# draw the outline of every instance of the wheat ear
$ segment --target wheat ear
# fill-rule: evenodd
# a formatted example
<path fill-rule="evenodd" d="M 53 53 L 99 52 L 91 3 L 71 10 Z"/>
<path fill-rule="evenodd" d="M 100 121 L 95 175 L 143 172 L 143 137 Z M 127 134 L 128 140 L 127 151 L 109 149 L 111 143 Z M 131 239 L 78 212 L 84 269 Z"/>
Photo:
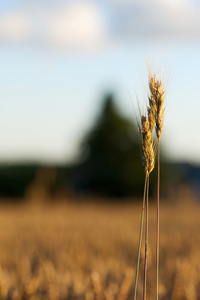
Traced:
<path fill-rule="evenodd" d="M 149 119 L 146 118 L 148 117 L 142 116 L 141 119 L 141 130 L 140 128 L 142 143 L 142 161 L 145 172 L 147 175 L 148 178 L 150 174 L 154 168 L 155 162 L 155 156 L 153 142 L 152 137 L 152 133 L 149 128 L 150 128 L 150 124 Z"/>
<path fill-rule="evenodd" d="M 93 288 L 94 300 L 102 300 L 102 287 L 99 273 L 95 272 L 93 272 L 91 276 L 92 288 Z"/>
<path fill-rule="evenodd" d="M 128 299 L 128 297 L 132 283 L 133 278 L 134 274 L 134 272 L 132 268 L 128 268 L 125 273 L 124 278 L 121 284 L 117 298 L 117 300 L 124 300 Z"/>

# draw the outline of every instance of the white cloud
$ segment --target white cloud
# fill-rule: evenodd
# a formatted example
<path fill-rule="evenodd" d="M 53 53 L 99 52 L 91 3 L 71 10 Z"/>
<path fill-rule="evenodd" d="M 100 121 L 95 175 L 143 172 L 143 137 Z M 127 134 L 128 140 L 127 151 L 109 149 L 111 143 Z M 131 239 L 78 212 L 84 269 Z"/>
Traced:
<path fill-rule="evenodd" d="M 50 14 L 50 18 L 48 20 L 48 29 L 46 38 L 50 43 L 58 45 L 62 47 L 81 48 L 95 48 L 101 45 L 105 42 L 106 32 L 103 20 L 99 10 L 95 5 L 87 1 L 75 1 L 69 4 L 65 9 L 61 8 L 56 9 L 53 13 Z"/>
<path fill-rule="evenodd" d="M 192 5 L 191 1 L 187 0 L 115 0 L 109 0 L 115 15 L 115 20 L 116 30 L 120 36 L 148 38 L 187 38 L 191 38 L 199 39 L 200 35 L 200 20 L 199 16 L 200 10 L 199 6 Z"/>
<path fill-rule="evenodd" d="M 200 6 L 192 4 L 190 0 L 104 0 L 101 6 L 105 5 L 103 11 L 95 0 L 73 0 L 63 4 L 59 1 L 49 3 L 42 1 L 40 5 L 38 0 L 33 4 L 27 4 L 12 12 L 5 14 L 0 14 L 0 41 L 40 43 L 40 45 L 57 47 L 65 49 L 89 50 L 94 49 L 106 44 L 109 40 L 126 38 L 130 39 L 139 38 L 147 39 L 154 38 L 161 39 L 193 38 L 199 40 L 200 34 Z M 108 17 L 110 12 L 110 18 Z"/>
<path fill-rule="evenodd" d="M 9 14 L 1 16 L 0 21 L 0 36 L 1 40 L 9 41 L 14 42 L 21 42 L 26 40 L 29 39 L 32 31 L 31 16 L 27 11 L 21 11 L 13 12 Z"/>
<path fill-rule="evenodd" d="M 86 0 L 75 0 L 67 4 L 41 5 L 30 6 L 30 5 L 12 12 L 5 15 L 0 15 L 0 40 L 12 42 L 30 42 L 39 43 L 45 45 L 50 45 L 55 47 L 79 49 L 92 49 L 101 46 L 106 40 L 106 31 L 105 26 L 101 12 L 98 6 L 93 2 Z"/>

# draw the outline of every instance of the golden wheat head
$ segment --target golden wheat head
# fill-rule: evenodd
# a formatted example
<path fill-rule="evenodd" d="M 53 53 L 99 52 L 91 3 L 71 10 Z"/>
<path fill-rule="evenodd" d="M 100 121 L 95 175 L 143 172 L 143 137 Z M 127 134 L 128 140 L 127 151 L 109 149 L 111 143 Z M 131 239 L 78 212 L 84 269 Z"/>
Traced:
<path fill-rule="evenodd" d="M 165 92 L 163 88 L 162 82 L 161 81 L 157 81 L 157 93 L 156 104 L 157 108 L 156 115 L 156 132 L 158 140 L 159 142 L 161 137 L 161 136 L 163 129 L 163 123 L 165 108 L 164 109 Z"/>
<path fill-rule="evenodd" d="M 149 128 L 151 132 L 152 132 L 156 124 L 156 110 L 157 112 L 156 103 L 156 84 L 155 77 L 153 74 L 149 79 L 149 88 L 150 92 L 149 101 L 149 107 L 147 108 L 149 124 Z"/>
<path fill-rule="evenodd" d="M 165 108 L 164 109 L 165 92 L 163 88 L 163 85 L 161 80 L 156 80 L 155 75 L 153 74 L 149 76 L 149 88 L 150 92 L 149 103 L 148 114 L 149 118 L 150 130 L 153 130 L 154 126 L 156 129 L 156 133 L 158 140 L 159 142 L 160 140 L 163 129 L 163 123 Z"/>
<path fill-rule="evenodd" d="M 155 157 L 153 144 L 151 132 L 149 128 L 149 121 L 145 116 L 141 116 L 141 129 L 140 129 L 142 141 L 142 161 L 145 172 L 147 175 L 148 177 L 149 175 L 153 169 L 155 164 Z"/>

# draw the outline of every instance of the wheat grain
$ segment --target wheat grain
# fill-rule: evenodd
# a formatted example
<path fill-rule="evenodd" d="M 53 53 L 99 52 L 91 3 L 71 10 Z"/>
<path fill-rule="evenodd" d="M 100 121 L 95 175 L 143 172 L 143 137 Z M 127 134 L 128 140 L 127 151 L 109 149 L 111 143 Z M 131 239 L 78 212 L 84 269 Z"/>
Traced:
<path fill-rule="evenodd" d="M 149 91 L 150 89 L 149 105 L 148 112 L 150 127 L 151 132 L 155 126 L 156 128 L 156 133 L 158 140 L 159 142 L 160 140 L 163 129 L 163 122 L 165 109 L 164 107 L 165 93 L 162 82 L 161 80 L 156 80 L 155 74 L 151 74 L 149 77 Z"/>
<path fill-rule="evenodd" d="M 149 129 L 149 119 L 148 119 L 144 116 L 142 116 L 141 119 L 141 128 L 140 133 L 141 131 L 142 147 L 142 161 L 145 172 L 147 175 L 148 178 L 149 176 L 149 175 L 152 171 L 154 169 L 155 161 L 155 155 L 154 150 L 152 137 L 151 132 Z"/>

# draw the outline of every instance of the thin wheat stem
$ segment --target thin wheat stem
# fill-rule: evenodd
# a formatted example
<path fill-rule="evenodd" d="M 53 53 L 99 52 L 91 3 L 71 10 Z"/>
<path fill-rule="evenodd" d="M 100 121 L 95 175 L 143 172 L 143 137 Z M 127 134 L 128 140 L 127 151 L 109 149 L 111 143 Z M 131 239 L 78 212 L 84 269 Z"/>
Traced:
<path fill-rule="evenodd" d="M 148 256 L 148 202 L 149 186 L 149 177 L 147 178 L 146 199 L 146 224 L 145 241 L 145 252 L 144 269 L 144 275 L 143 292 L 143 300 L 146 300 L 146 294 L 147 278 L 147 264 L 148 258 L 147 260 Z"/>
<path fill-rule="evenodd" d="M 141 246 L 142 237 L 143 225 L 144 214 L 145 204 L 146 195 L 147 179 L 147 174 L 146 172 L 145 179 L 144 188 L 143 201 L 141 217 L 140 232 L 139 236 L 138 253 L 137 263 L 135 279 L 134 292 L 134 296 L 133 300 L 136 300 L 137 290 L 138 277 L 139 269 L 140 258 Z"/>
<path fill-rule="evenodd" d="M 156 300 L 158 300 L 158 294 L 159 276 L 159 208 L 160 184 L 160 144 L 158 141 L 158 166 L 157 189 L 157 226 L 156 243 Z"/>

